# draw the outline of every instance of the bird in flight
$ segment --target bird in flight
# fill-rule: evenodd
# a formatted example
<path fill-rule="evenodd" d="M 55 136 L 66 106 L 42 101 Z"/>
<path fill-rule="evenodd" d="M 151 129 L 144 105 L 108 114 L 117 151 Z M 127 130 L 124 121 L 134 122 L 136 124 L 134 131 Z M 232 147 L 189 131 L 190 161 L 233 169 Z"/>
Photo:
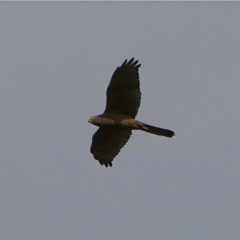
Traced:
<path fill-rule="evenodd" d="M 95 133 L 92 138 L 91 152 L 95 159 L 99 161 L 101 165 L 112 166 L 112 162 L 115 157 L 120 151 L 122 147 L 126 144 L 132 134 L 132 130 L 141 130 L 153 134 L 168 137 L 173 137 L 174 133 L 173 131 L 146 124 L 135 119 L 140 105 L 141 99 L 139 76 L 138 70 L 141 65 L 136 61 L 132 57 L 129 61 L 125 60 L 120 67 L 117 68 L 113 74 L 109 85 L 107 89 L 107 101 L 105 110 L 103 114 L 91 117 L 88 122 L 99 127 L 99 128 Z"/>

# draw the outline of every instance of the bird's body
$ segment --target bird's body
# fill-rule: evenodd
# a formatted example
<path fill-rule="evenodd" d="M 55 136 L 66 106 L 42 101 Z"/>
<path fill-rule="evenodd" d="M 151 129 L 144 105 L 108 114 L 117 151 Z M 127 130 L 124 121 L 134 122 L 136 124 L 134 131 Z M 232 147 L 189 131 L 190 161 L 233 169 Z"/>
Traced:
<path fill-rule="evenodd" d="M 110 114 L 109 116 L 102 115 L 94 116 L 89 119 L 89 123 L 91 123 L 94 125 L 101 127 L 106 126 L 104 127 L 124 128 L 134 130 L 140 130 L 151 133 L 157 135 L 159 135 L 167 137 L 172 137 L 175 133 L 170 130 L 165 129 L 156 127 L 139 121 L 126 115 L 123 115 L 119 114 L 116 118 L 115 115 Z"/>
<path fill-rule="evenodd" d="M 141 96 L 138 70 L 140 66 L 140 64 L 132 58 L 128 63 L 126 59 L 122 65 L 115 70 L 107 90 L 107 101 L 106 108 L 103 114 L 91 117 L 88 122 L 100 127 L 93 136 L 91 149 L 91 153 L 93 154 L 95 159 L 99 161 L 103 165 L 108 166 L 112 166 L 112 162 L 114 158 L 119 152 L 122 147 L 126 144 L 132 133 L 132 130 L 140 130 L 157 135 L 168 137 L 172 137 L 175 133 L 173 131 L 157 127 L 143 123 L 135 119 L 139 106 L 140 106 Z"/>

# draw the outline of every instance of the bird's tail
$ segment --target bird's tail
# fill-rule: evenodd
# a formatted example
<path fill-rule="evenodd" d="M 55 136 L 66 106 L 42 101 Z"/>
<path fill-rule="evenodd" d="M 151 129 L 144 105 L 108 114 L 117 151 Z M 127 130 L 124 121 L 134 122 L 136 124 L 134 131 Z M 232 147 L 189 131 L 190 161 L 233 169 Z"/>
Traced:
<path fill-rule="evenodd" d="M 138 121 L 138 125 L 139 129 L 152 134 L 168 137 L 172 137 L 174 136 L 174 132 L 170 130 L 157 127 L 147 124 L 143 123 Z"/>

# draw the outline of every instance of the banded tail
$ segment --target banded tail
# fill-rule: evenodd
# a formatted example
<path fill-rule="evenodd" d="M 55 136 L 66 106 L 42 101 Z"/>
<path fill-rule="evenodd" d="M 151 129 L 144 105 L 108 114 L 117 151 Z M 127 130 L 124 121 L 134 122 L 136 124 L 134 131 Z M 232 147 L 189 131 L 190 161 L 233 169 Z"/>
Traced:
<path fill-rule="evenodd" d="M 152 134 L 168 137 L 172 137 L 174 136 L 174 132 L 170 130 L 157 127 L 147 124 L 143 123 L 138 121 L 139 124 L 138 125 L 139 129 Z"/>

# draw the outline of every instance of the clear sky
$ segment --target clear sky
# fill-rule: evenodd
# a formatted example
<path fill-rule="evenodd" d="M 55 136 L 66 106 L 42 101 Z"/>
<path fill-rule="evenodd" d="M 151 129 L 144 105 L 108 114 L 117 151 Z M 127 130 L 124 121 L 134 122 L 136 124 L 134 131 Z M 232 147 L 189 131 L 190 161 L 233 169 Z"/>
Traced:
<path fill-rule="evenodd" d="M 0 233 L 2 240 L 121 240 L 125 239 L 200 240 L 240 240 L 240 53 L 240 2 L 171 2 L 149 3 L 119 2 L 115 3 L 103 2 L 20 2 L 0 2 L 0 9 L 0 201 Z M 141 121 L 175 131 L 176 136 L 170 139 L 135 131 L 129 142 L 115 159 L 112 168 L 105 168 L 95 161 L 89 151 L 92 136 L 97 128 L 87 122 L 90 116 L 102 113 L 105 107 L 106 97 L 105 93 L 113 72 L 124 60 L 134 57 L 142 64 L 140 71 L 142 102 L 137 118 Z"/>

